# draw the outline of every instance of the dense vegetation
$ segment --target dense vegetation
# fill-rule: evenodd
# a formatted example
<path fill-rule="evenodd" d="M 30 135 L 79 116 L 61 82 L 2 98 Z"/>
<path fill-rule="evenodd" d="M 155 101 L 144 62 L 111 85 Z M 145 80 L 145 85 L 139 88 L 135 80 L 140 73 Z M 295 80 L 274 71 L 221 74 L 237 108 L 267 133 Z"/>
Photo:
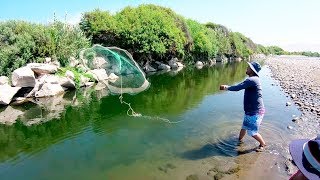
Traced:
<path fill-rule="evenodd" d="M 262 45 L 256 44 L 249 38 L 238 32 L 233 32 L 221 25 L 212 23 L 202 24 L 196 21 L 178 15 L 170 9 L 154 5 L 142 5 L 137 7 L 127 7 L 113 15 L 106 11 L 96 10 L 84 13 L 79 26 L 70 26 L 60 22 L 55 21 L 51 24 L 45 25 L 31 23 L 20 21 L 10 21 L 0 22 L 0 75 L 9 75 L 13 70 L 30 62 L 43 62 L 45 57 L 50 57 L 54 60 L 58 60 L 62 66 L 68 65 L 70 56 L 76 56 L 80 49 L 90 46 L 92 44 L 100 44 L 106 46 L 116 46 L 128 50 L 139 63 L 143 64 L 149 61 L 157 60 L 166 62 L 173 57 L 177 57 L 187 63 L 192 63 L 197 60 L 206 61 L 218 57 L 237 58 L 235 57 L 248 58 L 254 54 L 258 53 L 279 55 L 284 54 L 290 54 L 312 56 L 320 57 L 320 53 L 306 52 L 287 52 L 276 46 L 265 47 Z"/>
<path fill-rule="evenodd" d="M 48 26 L 37 24 L 29 23 L 21 21 L 9 21 L 5 22 L 0 22 L 0 75 L 9 75 L 13 70 L 31 62 L 43 62 L 46 57 L 50 57 L 54 60 L 58 60 L 63 67 L 68 64 L 70 56 L 75 56 L 80 49 L 90 45 L 90 40 L 84 36 L 82 31 L 76 27 L 71 27 L 56 21 Z"/>

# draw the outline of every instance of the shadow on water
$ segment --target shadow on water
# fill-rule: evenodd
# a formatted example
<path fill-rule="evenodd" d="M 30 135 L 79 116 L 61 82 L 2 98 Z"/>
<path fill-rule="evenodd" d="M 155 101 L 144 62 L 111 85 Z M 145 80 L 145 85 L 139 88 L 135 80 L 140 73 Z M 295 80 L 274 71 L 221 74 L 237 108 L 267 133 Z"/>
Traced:
<path fill-rule="evenodd" d="M 185 159 L 191 160 L 195 160 L 202 159 L 215 156 L 234 157 L 240 155 L 250 153 L 256 150 L 254 149 L 256 148 L 247 148 L 243 143 L 239 143 L 238 139 L 237 139 L 233 137 L 229 137 L 225 139 L 221 139 L 217 142 L 213 142 L 213 143 L 209 142 L 198 149 L 189 150 L 185 152 L 183 152 L 180 156 Z"/>

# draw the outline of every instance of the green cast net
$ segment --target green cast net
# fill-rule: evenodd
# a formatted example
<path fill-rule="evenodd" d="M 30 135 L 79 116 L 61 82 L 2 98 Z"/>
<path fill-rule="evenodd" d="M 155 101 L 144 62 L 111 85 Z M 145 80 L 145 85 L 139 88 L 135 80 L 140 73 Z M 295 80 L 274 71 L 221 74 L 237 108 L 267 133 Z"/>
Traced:
<path fill-rule="evenodd" d="M 144 73 L 128 51 L 115 47 L 104 47 L 99 45 L 95 45 L 91 48 L 85 49 L 80 52 L 80 59 L 85 66 L 90 69 L 94 69 L 98 67 L 105 69 L 109 77 L 112 73 L 120 78 L 104 81 L 103 81 L 107 86 L 109 90 L 112 94 L 121 94 L 125 93 L 132 94 L 136 94 L 145 90 L 149 87 L 149 83 L 146 78 Z M 95 62 L 99 63 L 98 66 Z"/>
<path fill-rule="evenodd" d="M 141 92 L 147 89 L 150 84 L 147 80 L 143 71 L 135 61 L 129 52 L 123 49 L 116 47 L 104 47 L 100 45 L 95 45 L 91 48 L 84 49 L 80 53 L 80 60 L 82 64 L 87 68 L 92 69 L 102 68 L 106 70 L 108 76 L 111 77 L 112 73 L 118 78 L 105 80 L 102 81 L 108 88 L 111 94 L 119 95 L 119 99 L 121 103 L 128 105 L 128 109 L 127 113 L 129 116 L 140 117 L 151 119 L 156 119 L 164 121 L 168 123 L 176 123 L 181 121 L 172 122 L 168 119 L 159 117 L 155 117 L 143 115 L 134 111 L 130 104 L 124 101 L 122 94 L 127 93 L 133 95 Z"/>

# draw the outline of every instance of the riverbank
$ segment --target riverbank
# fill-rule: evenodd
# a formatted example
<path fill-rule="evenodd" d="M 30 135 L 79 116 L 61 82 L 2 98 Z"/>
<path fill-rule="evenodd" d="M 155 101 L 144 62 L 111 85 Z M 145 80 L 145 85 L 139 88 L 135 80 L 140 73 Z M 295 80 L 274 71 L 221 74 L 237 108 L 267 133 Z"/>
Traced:
<path fill-rule="evenodd" d="M 308 138 L 312 138 L 319 134 L 320 110 L 320 58 L 315 58 L 300 56 L 275 56 L 266 58 L 265 63 L 272 73 L 271 77 L 277 81 L 273 86 L 280 86 L 281 88 L 291 100 L 282 106 L 289 106 L 296 105 L 301 112 L 301 116 L 294 116 L 293 114 L 292 120 L 295 124 L 295 126 L 288 125 L 287 128 L 294 132 L 289 139 Z M 262 153 L 248 169 L 238 173 L 239 175 L 239 179 L 270 179 L 270 177 L 275 177 L 278 179 L 288 179 L 290 175 L 298 169 L 291 163 L 293 162 L 289 153 L 288 147 L 285 147 L 285 153 L 283 158 L 270 155 L 269 153 Z M 257 158 L 251 155 L 247 157 L 243 157 L 243 165 L 248 159 Z M 281 173 L 283 170 L 287 171 Z"/>
<path fill-rule="evenodd" d="M 301 56 L 278 56 L 276 57 L 271 57 L 266 60 L 266 64 L 268 65 L 272 72 L 273 78 L 279 82 L 279 84 L 285 93 L 291 98 L 292 102 L 287 102 L 287 106 L 293 104 L 297 105 L 302 113 L 300 117 L 293 117 L 292 121 L 298 124 L 292 128 L 296 130 L 297 134 L 297 138 L 311 138 L 315 136 L 319 133 L 319 128 L 320 112 L 320 58 L 313 58 Z"/>

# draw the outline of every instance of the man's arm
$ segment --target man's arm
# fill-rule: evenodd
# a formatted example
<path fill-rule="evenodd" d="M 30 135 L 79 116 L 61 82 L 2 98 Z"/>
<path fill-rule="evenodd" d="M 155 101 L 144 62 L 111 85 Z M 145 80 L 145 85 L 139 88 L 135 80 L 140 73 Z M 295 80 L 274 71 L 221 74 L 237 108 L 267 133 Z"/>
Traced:
<path fill-rule="evenodd" d="M 238 91 L 244 89 L 245 89 L 252 86 L 253 85 L 252 81 L 251 81 L 248 79 L 246 79 L 246 80 L 238 84 L 233 86 L 223 85 L 220 86 L 220 90 L 225 90 L 234 91 Z"/>

